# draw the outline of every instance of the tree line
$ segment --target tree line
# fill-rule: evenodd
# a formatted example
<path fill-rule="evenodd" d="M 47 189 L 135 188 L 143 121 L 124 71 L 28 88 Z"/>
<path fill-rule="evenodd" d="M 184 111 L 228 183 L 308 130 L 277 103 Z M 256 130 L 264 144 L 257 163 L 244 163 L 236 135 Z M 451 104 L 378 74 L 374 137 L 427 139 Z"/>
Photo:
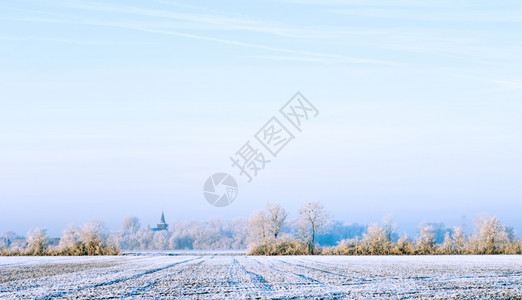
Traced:
<path fill-rule="evenodd" d="M 11 232 L 4 233 L 0 238 L 0 255 L 31 255 L 36 256 L 53 255 L 70 256 L 93 255 L 117 255 L 121 254 L 120 248 L 114 241 L 101 222 L 97 221 L 92 221 L 80 227 L 72 226 L 64 230 L 60 239 L 58 245 L 51 245 L 49 236 L 46 229 L 38 228 L 31 230 L 27 235 L 27 239 L 21 239 Z M 24 240 L 24 245 L 13 245 L 14 240 Z"/>
<path fill-rule="evenodd" d="M 29 232 L 26 238 L 22 238 L 11 232 L 5 232 L 0 237 L 0 255 L 120 255 L 122 251 L 149 250 L 247 250 L 248 255 L 307 255 L 314 254 L 337 255 L 417 255 L 440 254 L 522 254 L 522 241 L 518 239 L 514 230 L 504 225 L 494 216 L 480 216 L 475 221 L 473 232 L 469 233 L 460 226 L 448 228 L 441 223 L 424 223 L 419 226 L 417 237 L 410 237 L 406 234 L 398 235 L 396 223 L 391 215 L 384 217 L 381 223 L 368 225 L 348 224 L 332 220 L 331 215 L 320 202 L 310 202 L 302 204 L 295 219 L 289 220 L 289 212 L 276 203 L 267 203 L 266 209 L 255 212 L 250 218 L 239 218 L 227 222 L 214 218 L 204 221 L 190 221 L 170 223 L 170 230 L 154 231 L 148 226 L 142 226 L 139 219 L 133 216 L 124 218 L 120 231 L 109 233 L 100 221 L 93 221 L 80 227 L 71 226 L 64 230 L 60 239 L 50 239 L 45 229 L 35 229 Z"/>
<path fill-rule="evenodd" d="M 469 234 L 460 226 L 445 228 L 439 223 L 424 223 L 419 226 L 417 239 L 410 238 L 407 234 L 398 235 L 396 231 L 397 226 L 392 216 L 386 216 L 380 224 L 372 224 L 368 226 L 362 235 L 341 240 L 334 246 L 320 246 L 316 241 L 317 235 L 327 230 L 331 221 L 330 216 L 323 206 L 318 202 L 311 202 L 303 205 L 299 211 L 298 217 L 294 222 L 297 226 L 295 233 L 291 235 L 281 235 L 281 230 L 285 225 L 288 213 L 277 204 L 268 204 L 266 210 L 257 212 L 250 220 L 251 228 L 257 239 L 249 248 L 248 255 L 298 255 L 313 254 L 336 255 L 411 255 L 498 254 L 522 254 L 522 240 L 517 239 L 515 230 L 502 224 L 495 216 L 480 216 L 475 220 L 473 233 Z"/>

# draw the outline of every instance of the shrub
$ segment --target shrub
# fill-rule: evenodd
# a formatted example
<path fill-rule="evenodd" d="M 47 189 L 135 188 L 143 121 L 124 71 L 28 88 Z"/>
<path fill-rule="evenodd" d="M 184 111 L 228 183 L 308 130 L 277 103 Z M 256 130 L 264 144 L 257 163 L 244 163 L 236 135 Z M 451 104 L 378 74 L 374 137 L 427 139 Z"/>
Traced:
<path fill-rule="evenodd" d="M 284 238 L 279 240 L 273 239 L 268 239 L 261 242 L 250 247 L 247 253 L 249 255 L 305 255 L 309 252 L 308 245 L 300 241 L 292 239 Z"/>

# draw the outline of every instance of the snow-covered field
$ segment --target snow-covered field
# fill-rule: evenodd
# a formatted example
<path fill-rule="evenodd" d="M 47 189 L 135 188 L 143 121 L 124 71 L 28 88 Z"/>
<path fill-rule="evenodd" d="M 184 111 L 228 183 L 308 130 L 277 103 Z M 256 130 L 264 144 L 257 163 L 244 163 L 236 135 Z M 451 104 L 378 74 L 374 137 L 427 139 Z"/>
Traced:
<path fill-rule="evenodd" d="M 451 298 L 520 299 L 522 295 L 522 256 L 372 256 L 366 257 L 324 256 L 256 257 L 226 255 L 150 255 L 142 254 L 113 257 L 0 257 L 0 298 L 12 299 L 89 298 L 217 298 L 230 299 L 253 298 L 394 298 Z"/>

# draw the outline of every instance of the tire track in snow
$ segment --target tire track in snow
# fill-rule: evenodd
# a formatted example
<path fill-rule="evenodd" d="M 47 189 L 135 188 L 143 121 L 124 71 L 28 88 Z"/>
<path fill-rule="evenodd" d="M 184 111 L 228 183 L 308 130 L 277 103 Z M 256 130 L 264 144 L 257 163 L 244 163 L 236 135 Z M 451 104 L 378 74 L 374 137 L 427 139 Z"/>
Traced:
<path fill-rule="evenodd" d="M 284 263 L 293 265 L 320 272 L 345 278 L 350 278 L 352 277 L 342 274 L 333 272 L 318 268 L 305 265 L 301 264 L 303 263 L 307 263 L 303 261 L 297 261 L 300 263 L 292 263 L 284 261 L 281 261 Z"/>
<path fill-rule="evenodd" d="M 58 297 L 62 297 L 68 295 L 74 294 L 84 290 L 91 289 L 95 289 L 100 287 L 104 287 L 124 282 L 131 280 L 137 279 L 146 275 L 153 274 L 176 266 L 180 264 L 186 263 L 194 260 L 202 258 L 201 256 L 196 258 L 190 259 L 170 264 L 164 267 L 157 268 L 153 269 L 128 277 L 120 279 L 117 279 L 106 282 L 82 287 L 62 292 L 59 292 L 41 297 L 35 299 L 39 300 L 43 300 L 52 299 Z"/>
<path fill-rule="evenodd" d="M 256 260 L 257 263 L 275 271 L 276 273 L 291 274 L 299 278 L 316 284 L 323 287 L 327 287 L 327 285 L 315 279 L 309 277 L 303 274 L 297 273 L 291 270 L 284 270 L 280 268 L 276 268 L 274 263 L 269 264 L 265 265 Z M 278 263 L 282 263 L 286 264 L 290 266 L 294 265 L 278 259 L 273 260 Z M 306 284 L 302 282 L 298 284 Z"/>
<path fill-rule="evenodd" d="M 133 290 L 133 291 L 127 293 L 122 297 L 126 297 L 137 296 L 146 292 L 149 291 L 156 286 L 158 282 L 162 282 L 166 278 L 177 275 L 181 274 L 181 273 L 186 271 L 187 268 L 198 266 L 207 260 L 203 259 L 198 262 L 193 264 L 184 265 L 186 266 L 174 272 L 155 277 L 145 285 Z M 184 263 L 189 262 L 188 260 Z M 201 256 L 200 259 L 202 258 Z"/>
<path fill-rule="evenodd" d="M 261 275 L 251 271 L 247 269 L 245 265 L 241 263 L 238 264 L 240 265 L 242 270 L 248 275 L 249 275 L 255 287 L 259 289 L 259 294 L 264 297 L 273 295 L 273 286 Z M 238 261 L 234 258 L 235 262 L 237 262 Z"/>
<path fill-rule="evenodd" d="M 342 274 L 337 274 L 330 272 L 318 269 L 311 267 L 304 266 L 299 264 L 291 263 L 281 259 L 275 259 L 280 263 L 290 266 L 292 270 L 285 270 L 285 271 L 315 284 L 319 287 L 324 289 L 327 291 L 326 295 L 330 298 L 338 299 L 342 298 L 346 294 L 338 290 L 341 286 L 337 285 L 332 286 L 314 278 L 310 277 L 300 273 L 295 272 L 294 268 L 297 266 L 305 269 L 312 270 L 319 272 L 325 273 L 329 275 L 335 275 L 337 279 Z M 309 275 L 308 272 L 304 272 L 304 273 Z"/>
<path fill-rule="evenodd" d="M 325 287 L 327 287 L 328 286 L 324 283 L 320 281 L 310 277 L 303 275 L 305 274 L 296 273 L 292 271 L 286 271 L 293 274 L 297 276 L 312 282 L 316 283 Z M 290 266 L 301 266 L 299 265 L 290 263 L 283 260 L 277 259 L 275 260 L 279 262 Z M 304 268 L 306 268 L 305 266 Z"/>
<path fill-rule="evenodd" d="M 338 273 L 340 271 L 338 267 L 333 265 L 319 261 L 308 260 L 295 260 L 301 264 L 294 263 L 295 265 L 314 270 L 321 272 L 343 277 L 351 281 L 350 283 L 345 283 L 342 285 L 357 285 L 366 284 L 370 283 L 374 281 L 379 277 L 375 276 L 371 279 L 367 279 L 368 274 L 360 271 L 361 270 L 355 270 L 353 269 L 349 271 L 353 274 L 349 275 Z M 329 268 L 335 270 L 335 272 L 329 271 L 319 268 L 308 266 L 304 264 L 311 263 L 318 265 L 325 268 Z M 346 269 L 341 269 L 342 272 Z"/>
<path fill-rule="evenodd" d="M 264 277 L 251 271 L 247 270 L 243 264 L 239 263 L 236 257 L 234 257 L 230 266 L 228 278 L 227 282 L 229 286 L 233 287 L 236 293 L 244 289 L 247 294 L 248 292 L 248 297 L 258 297 L 262 296 L 264 297 L 268 296 L 272 294 L 272 286 L 266 281 Z M 249 282 L 249 287 L 245 286 L 245 282 Z"/>

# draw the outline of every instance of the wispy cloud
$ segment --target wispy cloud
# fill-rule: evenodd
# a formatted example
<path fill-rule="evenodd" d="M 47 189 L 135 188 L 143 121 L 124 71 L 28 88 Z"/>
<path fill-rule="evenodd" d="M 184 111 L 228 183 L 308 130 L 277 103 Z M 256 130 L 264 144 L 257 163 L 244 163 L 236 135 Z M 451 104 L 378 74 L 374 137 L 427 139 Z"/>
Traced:
<path fill-rule="evenodd" d="M 19 42 L 26 42 L 37 41 L 59 43 L 73 44 L 84 45 L 140 45 L 149 44 L 151 43 L 138 42 L 108 41 L 86 40 L 79 40 L 59 38 L 46 37 L 36 36 L 0 36 L 0 40 L 6 41 Z"/>
<path fill-rule="evenodd" d="M 197 35 L 171 31 L 142 28 L 125 26 L 125 28 L 170 35 L 208 41 L 239 46 L 243 47 L 260 49 L 278 52 L 282 52 L 326 59 L 330 62 L 355 63 L 390 65 L 397 65 L 397 63 L 382 60 L 370 59 L 333 54 L 326 53 L 305 51 L 289 49 L 257 44 L 247 43 L 237 41 Z"/>
<path fill-rule="evenodd" d="M 372 22 L 356 27 L 333 22 L 328 25 L 310 27 L 290 25 L 282 22 L 209 9 L 187 4 L 162 0 L 156 0 L 154 5 L 145 8 L 128 4 L 115 4 L 81 0 L 64 2 L 51 1 L 39 6 L 40 10 L 5 7 L 22 14 L 1 18 L 29 22 L 41 22 L 103 26 L 206 41 L 291 55 L 259 55 L 255 53 L 245 56 L 276 60 L 328 63 L 353 63 L 398 65 L 401 60 L 393 57 L 393 53 L 409 54 L 414 53 L 424 56 L 424 61 L 429 64 L 432 57 L 461 62 L 486 64 L 517 59 L 522 55 L 522 46 L 515 32 L 506 31 L 499 33 L 504 36 L 500 40 L 498 31 L 478 30 L 469 27 L 453 27 L 450 34 L 443 28 L 431 26 L 412 26 L 420 21 L 455 22 L 517 22 L 522 19 L 522 13 L 518 9 L 509 10 L 507 5 L 496 11 L 489 10 L 479 3 L 469 1 L 459 2 L 457 8 L 467 8 L 455 10 L 448 1 L 430 1 L 420 4 L 415 1 L 394 1 L 378 6 L 376 1 L 329 1 L 322 5 L 319 1 L 295 0 L 299 3 L 313 3 L 318 5 L 317 13 L 327 18 L 331 15 L 368 17 Z M 365 50 L 370 48 L 381 52 L 372 57 L 367 57 Z M 71 39 L 70 43 L 94 44 L 97 42 Z M 401 19 L 401 25 L 387 26 L 396 19 Z M 67 42 L 65 38 L 56 38 L 56 42 Z M 45 37 L 40 40 L 52 41 L 52 37 Z M 36 39 L 31 35 L 22 39 Z M 318 43 L 326 45 L 317 47 Z"/>
<path fill-rule="evenodd" d="M 117 21 L 107 21 L 92 17 L 78 16 L 71 14 L 50 13 L 45 11 L 35 10 L 15 9 L 36 16 L 10 17 L 5 19 L 27 22 L 41 22 L 71 24 L 114 27 L 118 28 L 186 38 L 230 45 L 246 48 L 259 49 L 274 52 L 293 54 L 303 57 L 309 57 L 309 61 L 332 63 L 393 65 L 397 63 L 389 61 L 314 51 L 308 51 L 248 42 L 232 39 L 222 38 L 212 35 L 198 34 L 187 32 L 187 26 L 178 24 L 165 24 L 161 26 L 157 22 L 137 21 L 131 18 Z M 271 27 L 259 20 L 242 20 L 232 19 L 220 16 L 199 15 L 180 13 L 167 12 L 123 6 L 106 5 L 92 2 L 75 2 L 65 6 L 71 8 L 101 10 L 107 12 L 123 14 L 137 14 L 152 17 L 174 18 L 178 20 L 188 21 L 198 24 L 215 25 L 230 30 L 241 30 L 264 31 Z M 268 31 L 275 34 L 290 36 L 297 38 L 300 34 L 291 34 L 290 30 L 283 34 L 280 28 Z M 172 30 L 169 28 L 177 25 L 186 31 Z M 215 33 L 215 30 L 205 30 L 209 33 Z M 57 39 L 62 43 L 66 40 Z M 318 33 L 317 36 L 325 36 Z"/>
<path fill-rule="evenodd" d="M 488 1 L 466 0 L 459 1 L 449 0 L 427 0 L 423 1 L 411 0 L 389 0 L 384 2 L 380 0 L 276 0 L 282 2 L 305 5 L 310 5 L 338 7 L 380 7 L 403 8 L 450 8 L 455 9 L 467 7 L 468 8 L 484 7 L 492 4 L 493 2 Z M 505 1 L 504 0 L 503 5 L 517 5 L 520 3 L 515 0 Z"/>
<path fill-rule="evenodd" d="M 325 32 L 319 30 L 302 28 L 297 28 L 275 21 L 244 16 L 230 16 L 210 10 L 204 10 L 206 13 L 181 12 L 168 9 L 148 9 L 125 5 L 114 5 L 96 2 L 78 1 L 61 4 L 65 8 L 77 9 L 111 13 L 121 15 L 146 17 L 151 19 L 145 21 L 149 26 L 181 28 L 205 30 L 218 31 L 234 30 L 237 31 L 246 31 L 271 34 L 283 37 L 304 38 L 325 38 Z M 164 0 L 158 2 L 164 4 Z M 193 9 L 194 6 L 187 6 Z"/>
<path fill-rule="evenodd" d="M 324 59 L 319 57 L 299 56 L 293 56 L 273 55 L 261 55 L 257 56 L 250 56 L 248 57 L 259 59 L 272 60 L 281 61 L 285 61 L 306 62 L 316 62 L 328 64 L 332 63 L 335 60 L 329 59 Z"/>
<path fill-rule="evenodd" d="M 352 8 L 348 9 L 344 8 L 328 9 L 326 11 L 331 13 L 347 15 L 360 16 L 379 18 L 387 18 L 408 20 L 425 21 L 452 22 L 475 22 L 479 23 L 488 22 L 522 22 L 522 10 L 518 9 L 506 9 L 494 11 L 486 8 L 482 9 L 477 9 L 473 11 L 465 10 L 456 11 L 455 8 L 449 8 L 437 11 L 423 9 L 385 8 L 375 8 Z"/>

